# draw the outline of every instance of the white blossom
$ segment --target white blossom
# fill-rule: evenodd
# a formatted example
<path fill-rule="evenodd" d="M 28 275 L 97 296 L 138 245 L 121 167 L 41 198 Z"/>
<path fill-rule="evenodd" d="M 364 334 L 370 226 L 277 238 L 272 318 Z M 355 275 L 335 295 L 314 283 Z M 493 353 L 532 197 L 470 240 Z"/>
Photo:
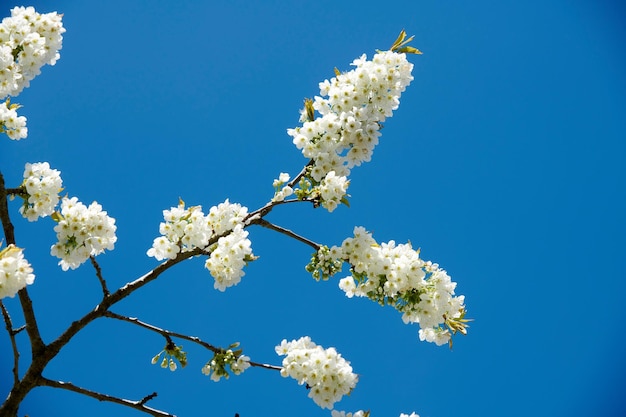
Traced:
<path fill-rule="evenodd" d="M 466 333 L 464 296 L 455 296 L 456 283 L 452 281 L 448 274 L 436 264 L 423 261 L 419 256 L 419 251 L 414 250 L 410 244 L 397 244 L 393 241 L 379 244 L 374 240 L 371 234 L 362 227 L 354 227 L 354 237 L 345 239 L 342 244 L 340 256 L 351 265 L 352 276 L 340 279 L 339 286 L 349 298 L 354 296 L 367 297 L 382 305 L 391 305 L 403 314 L 402 318 L 405 323 L 418 323 L 420 327 L 419 336 L 420 340 L 431 342 L 441 345 L 450 342 L 451 332 Z"/>
<path fill-rule="evenodd" d="M 227 236 L 220 237 L 217 243 L 217 247 L 211 251 L 209 258 L 205 261 L 205 267 L 208 269 L 215 280 L 214 288 L 224 292 L 227 287 L 237 285 L 245 274 L 243 271 L 244 266 L 250 261 L 254 259 L 252 252 L 250 239 L 247 239 L 248 233 L 241 225 L 237 225 Z"/>
<path fill-rule="evenodd" d="M 0 98 L 8 95 L 16 96 L 27 86 L 34 77 L 40 74 L 41 67 L 46 64 L 54 65 L 60 56 L 59 51 L 62 46 L 62 35 L 65 31 L 62 24 L 62 15 L 55 12 L 44 14 L 37 13 L 33 7 L 16 7 L 11 10 L 11 16 L 4 18 L 0 24 Z"/>
<path fill-rule="evenodd" d="M 33 284 L 35 276 L 32 268 L 28 261 L 24 258 L 22 249 L 12 244 L 0 251 L 0 299 L 7 297 L 14 297 L 17 292 L 28 285 Z"/>
<path fill-rule="evenodd" d="M 115 234 L 116 228 L 114 219 L 108 216 L 106 211 L 96 202 L 91 203 L 88 208 L 75 197 L 71 198 L 64 197 L 61 203 L 61 210 L 56 217 L 58 223 L 54 229 L 57 235 L 58 242 L 51 247 L 51 254 L 61 259 L 58 263 L 64 271 L 77 268 L 91 256 L 95 256 L 107 250 L 112 250 L 117 239 Z"/>
<path fill-rule="evenodd" d="M 293 137 L 293 142 L 306 158 L 315 160 L 310 176 L 319 183 L 332 170 L 338 177 L 349 176 L 351 168 L 371 159 L 374 147 L 378 144 L 381 124 L 398 108 L 400 95 L 413 79 L 411 73 L 413 65 L 406 60 L 405 54 L 388 51 L 377 53 L 370 62 L 364 54 L 352 63 L 355 69 L 338 75 L 330 80 L 319 83 L 320 95 L 314 98 L 313 107 L 322 116 L 312 120 L 303 116 L 307 113 L 302 111 L 300 120 L 302 125 L 288 130 L 288 134 Z"/>
<path fill-rule="evenodd" d="M 290 342 L 284 340 L 275 349 L 278 355 L 286 355 L 282 363 L 281 376 L 290 377 L 297 380 L 300 385 L 306 384 L 309 389 L 309 396 L 320 407 L 329 409 L 345 395 L 349 394 L 356 385 L 358 378 L 353 372 L 349 362 L 344 359 L 334 348 L 325 349 L 311 341 L 310 337 L 306 336 Z"/>
<path fill-rule="evenodd" d="M 18 106 L 9 104 L 8 100 L 5 102 L 0 103 L 0 132 L 6 133 L 9 138 L 13 140 L 18 140 L 26 138 L 28 133 L 28 130 L 26 126 L 26 117 L 22 116 L 18 116 L 17 111 Z"/>
<path fill-rule="evenodd" d="M 30 221 L 34 221 L 41 217 L 45 217 L 51 215 L 59 201 L 59 193 L 62 189 L 62 181 L 59 170 L 52 170 L 46 161 L 41 163 L 27 163 L 23 174 L 24 180 L 22 184 L 26 191 L 27 195 L 24 199 L 24 203 L 19 210 L 22 215 Z"/>

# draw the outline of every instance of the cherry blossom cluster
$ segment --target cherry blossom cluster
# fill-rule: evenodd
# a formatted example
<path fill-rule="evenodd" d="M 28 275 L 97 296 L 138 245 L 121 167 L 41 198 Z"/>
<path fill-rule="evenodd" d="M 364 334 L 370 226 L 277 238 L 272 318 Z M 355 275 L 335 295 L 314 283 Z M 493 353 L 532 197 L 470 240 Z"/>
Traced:
<path fill-rule="evenodd" d="M 210 208 L 208 215 L 204 215 L 201 206 L 193 206 L 186 209 L 184 202 L 180 201 L 179 206 L 163 211 L 165 221 L 160 224 L 160 230 L 161 236 L 154 239 L 153 245 L 147 252 L 148 256 L 154 257 L 158 260 L 169 259 L 174 259 L 178 253 L 191 251 L 198 248 L 210 253 L 205 265 L 215 280 L 214 287 L 222 292 L 228 287 L 238 284 L 244 275 L 243 268 L 247 263 L 255 259 L 251 247 L 251 241 L 247 238 L 248 233 L 244 228 L 244 221 L 248 213 L 247 208 L 238 204 L 226 201 Z M 217 242 L 211 244 L 210 240 L 216 238 Z"/>
<path fill-rule="evenodd" d="M 286 185 L 290 178 L 289 173 L 280 173 L 279 177 L 278 179 L 274 179 L 273 184 L 274 189 L 275 193 L 271 201 L 276 202 L 284 201 L 285 198 L 293 194 L 293 189 L 290 185 Z"/>
<path fill-rule="evenodd" d="M 249 232 L 244 230 L 242 225 L 238 224 L 228 235 L 219 238 L 216 247 L 212 247 L 210 257 L 205 261 L 205 266 L 210 272 L 215 281 L 214 288 L 223 292 L 227 288 L 238 284 L 245 273 L 243 270 L 247 263 L 256 259 L 252 252 L 250 240 L 247 237 Z"/>
<path fill-rule="evenodd" d="M 62 15 L 55 12 L 44 14 L 37 13 L 33 7 L 16 7 L 11 10 L 11 16 L 4 18 L 0 24 L 0 98 L 8 95 L 15 96 L 21 92 L 23 88 L 28 87 L 31 80 L 40 73 L 41 67 L 46 64 L 54 65 L 60 56 L 59 51 L 62 46 L 62 35 L 65 31 L 62 24 Z"/>
<path fill-rule="evenodd" d="M 0 133 L 6 133 L 9 138 L 13 140 L 18 140 L 26 138 L 28 133 L 28 130 L 26 126 L 26 117 L 22 116 L 18 116 L 16 109 L 20 106 L 12 103 L 7 99 L 7 101 L 0 103 Z"/>
<path fill-rule="evenodd" d="M 34 282 L 35 276 L 32 268 L 28 261 L 24 258 L 22 249 L 10 244 L 0 252 L 0 299 L 7 297 L 14 297 L 18 291 Z"/>
<path fill-rule="evenodd" d="M 19 210 L 22 215 L 30 221 L 35 221 L 40 217 L 45 217 L 51 215 L 54 211 L 59 201 L 59 192 L 62 191 L 62 181 L 59 170 L 51 169 L 48 162 L 42 162 L 40 163 L 27 163 L 23 174 L 24 180 L 21 186 L 25 189 L 26 195 L 22 195 L 24 202 L 22 206 Z"/>
<path fill-rule="evenodd" d="M 211 380 L 218 382 L 223 377 L 228 379 L 230 375 L 228 369 L 236 375 L 239 375 L 250 367 L 250 358 L 247 356 L 242 354 L 242 350 L 240 349 L 234 351 L 231 349 L 238 347 L 239 343 L 235 343 L 225 350 L 215 353 L 213 358 L 208 362 L 205 365 L 201 370 L 204 375 L 210 376 Z"/>
<path fill-rule="evenodd" d="M 330 211 L 334 210 L 336 203 L 344 198 L 351 168 L 371 160 L 374 147 L 378 144 L 382 123 L 398 108 L 400 96 L 413 79 L 411 73 L 413 65 L 407 61 L 405 54 L 391 51 L 377 53 L 370 62 L 364 54 L 351 64 L 357 68 L 342 74 L 337 72 L 336 77 L 319 84 L 321 97 L 317 96 L 314 101 L 305 101 L 305 107 L 301 114 L 301 126 L 288 130 L 288 134 L 293 138 L 293 142 L 312 163 L 307 176 L 312 182 L 314 187 L 326 182 L 328 188 L 320 196 L 323 202 L 325 198 L 330 196 L 332 203 L 321 204 Z M 315 110 L 322 116 L 315 118 Z"/>
<path fill-rule="evenodd" d="M 101 205 L 94 201 L 87 207 L 75 197 L 71 198 L 64 197 L 61 202 L 61 211 L 53 213 L 52 218 L 59 223 L 53 228 L 57 235 L 58 242 L 51 247 L 51 254 L 61 259 L 59 263 L 63 270 L 75 269 L 83 263 L 91 256 L 96 256 L 106 250 L 112 250 L 117 239 L 116 233 L 115 219 L 108 216 L 106 211 L 103 211 Z"/>
<path fill-rule="evenodd" d="M 320 407 L 329 409 L 345 395 L 349 394 L 356 385 L 358 378 L 353 372 L 349 362 L 344 359 L 334 348 L 325 349 L 311 341 L 310 337 L 306 336 L 290 342 L 284 340 L 275 349 L 277 354 L 285 357 L 282 363 L 281 374 L 284 378 L 288 376 L 298 381 L 300 385 L 306 384 L 309 389 L 309 396 Z"/>
<path fill-rule="evenodd" d="M 354 296 L 366 297 L 382 305 L 391 305 L 403 314 L 402 318 L 405 323 L 418 323 L 420 327 L 419 334 L 420 339 L 440 345 L 451 342 L 451 334 L 459 332 L 466 335 L 466 326 L 464 296 L 455 296 L 456 283 L 452 281 L 448 274 L 436 264 L 420 259 L 419 252 L 413 249 L 410 244 L 397 244 L 393 241 L 386 243 L 378 244 L 369 232 L 362 227 L 354 227 L 354 237 L 345 239 L 340 247 L 321 247 L 306 268 L 318 280 L 320 273 L 327 277 L 339 271 L 336 261 L 341 260 L 350 263 L 351 276 L 341 279 L 338 285 L 350 298 Z"/>

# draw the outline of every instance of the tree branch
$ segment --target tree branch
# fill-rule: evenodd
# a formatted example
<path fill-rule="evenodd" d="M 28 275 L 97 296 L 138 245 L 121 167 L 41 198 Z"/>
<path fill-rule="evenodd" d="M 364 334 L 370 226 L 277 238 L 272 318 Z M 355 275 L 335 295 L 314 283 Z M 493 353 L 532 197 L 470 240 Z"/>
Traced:
<path fill-rule="evenodd" d="M 136 401 L 129 400 L 89 390 L 75 385 L 69 382 L 56 381 L 41 377 L 40 380 L 40 385 L 56 388 L 64 389 L 84 395 L 94 398 L 100 401 L 106 401 L 126 406 L 133 409 L 138 410 L 156 417 L 176 417 L 175 415 L 146 406 L 145 403 L 157 396 L 156 392 L 146 396 L 140 400 Z"/>
<path fill-rule="evenodd" d="M 12 347 L 13 353 L 13 369 L 14 385 L 19 383 L 19 351 L 17 347 L 15 336 L 20 330 L 14 330 L 11 319 L 6 308 L 0 299 L 0 306 L 5 323 L 6 329 L 9 335 Z"/>
<path fill-rule="evenodd" d="M 38 328 L 31 301 L 26 288 L 22 288 L 18 293 L 26 324 L 26 329 L 30 339 L 33 358 L 41 352 L 44 347 Z M 14 227 L 10 219 L 8 208 L 7 195 L 7 191 L 2 173 L 0 171 L 0 220 L 2 223 L 7 245 L 11 244 L 15 244 Z"/>
<path fill-rule="evenodd" d="M 103 315 L 107 317 L 134 324 L 146 329 L 157 333 L 165 337 L 167 342 L 171 342 L 171 338 L 177 338 L 182 340 L 186 340 L 199 345 L 215 353 L 219 353 L 224 351 L 224 349 L 217 347 L 206 342 L 197 337 L 170 331 L 163 329 L 139 320 L 138 318 L 124 316 L 107 310 Z M 250 361 L 250 365 L 267 369 L 277 370 L 281 371 L 282 367 Z"/>
<path fill-rule="evenodd" d="M 253 224 L 257 224 L 263 227 L 268 228 L 275 231 L 293 238 L 312 247 L 317 251 L 320 247 L 320 245 L 304 237 L 299 235 L 292 231 L 273 224 L 269 222 L 264 219 L 258 219 L 253 222 Z"/>
<path fill-rule="evenodd" d="M 110 293 L 107 287 L 106 282 L 102 275 L 102 271 L 94 256 L 90 254 L 90 260 L 96 272 L 96 276 L 97 276 L 100 282 L 101 288 L 102 286 L 103 296 L 106 298 Z"/>

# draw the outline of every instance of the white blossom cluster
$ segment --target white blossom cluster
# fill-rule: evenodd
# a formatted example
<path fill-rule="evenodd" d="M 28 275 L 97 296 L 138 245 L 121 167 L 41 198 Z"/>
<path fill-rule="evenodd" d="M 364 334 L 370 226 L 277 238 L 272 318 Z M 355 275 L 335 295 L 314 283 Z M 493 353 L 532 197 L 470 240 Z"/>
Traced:
<path fill-rule="evenodd" d="M 95 256 L 107 250 L 112 250 L 117 239 L 116 233 L 115 219 L 108 216 L 106 211 L 103 211 L 101 205 L 94 201 L 87 207 L 75 197 L 71 198 L 64 197 L 61 202 L 61 211 L 54 214 L 53 218 L 58 222 L 54 229 L 57 235 L 58 242 L 51 247 L 51 254 L 61 259 L 59 263 L 63 270 L 75 269 L 83 263 L 91 256 Z"/>
<path fill-rule="evenodd" d="M 288 376 L 297 380 L 300 385 L 305 384 L 309 390 L 309 396 L 319 406 L 323 408 L 332 409 L 334 404 L 345 395 L 349 394 L 355 386 L 358 380 L 358 376 L 352 372 L 352 366 L 333 348 L 325 349 L 311 341 L 310 337 L 306 336 L 290 342 L 284 340 L 275 349 L 277 354 L 286 356 L 282 363 L 281 374 L 284 378 Z"/>
<path fill-rule="evenodd" d="M 319 186 L 319 192 L 321 200 L 321 205 L 330 212 L 332 212 L 346 195 L 346 191 L 349 184 L 346 176 L 337 176 L 335 171 L 330 171 L 322 180 Z"/>
<path fill-rule="evenodd" d="M 45 162 L 39 163 L 27 163 L 23 174 L 24 180 L 22 184 L 28 195 L 24 197 L 24 203 L 19 210 L 22 215 L 30 221 L 35 221 L 40 217 L 45 217 L 51 215 L 59 201 L 59 193 L 62 189 L 62 181 L 59 171 L 50 168 L 49 163 Z"/>
<path fill-rule="evenodd" d="M 291 186 L 285 184 L 289 181 L 290 177 L 288 173 L 280 173 L 279 177 L 278 179 L 274 179 L 273 184 L 274 190 L 275 188 L 275 193 L 272 199 L 273 202 L 277 202 L 284 201 L 285 198 L 293 194 L 293 190 Z"/>
<path fill-rule="evenodd" d="M 16 7 L 11 10 L 11 16 L 4 18 L 0 24 L 0 98 L 8 95 L 15 96 L 21 92 L 23 88 L 28 87 L 31 80 L 40 73 L 41 67 L 46 64 L 54 65 L 60 56 L 59 51 L 62 46 L 62 35 L 65 31 L 62 24 L 62 16 L 55 12 L 44 14 L 37 13 L 33 7 Z"/>
<path fill-rule="evenodd" d="M 247 237 L 249 232 L 244 230 L 242 225 L 238 224 L 228 235 L 218 238 L 217 247 L 211 251 L 209 258 L 205 261 L 205 267 L 209 270 L 215 281 L 214 288 L 223 292 L 227 288 L 238 284 L 246 273 L 242 270 L 247 263 L 255 259 L 251 247 L 251 242 Z"/>
<path fill-rule="evenodd" d="M 440 345 L 450 342 L 451 333 L 459 332 L 466 334 L 464 296 L 455 296 L 456 283 L 452 281 L 448 274 L 436 264 L 420 259 L 419 252 L 413 249 L 410 244 L 397 244 L 393 241 L 386 243 L 378 244 L 369 232 L 362 227 L 354 227 L 354 237 L 345 239 L 340 247 L 320 248 L 320 255 L 314 256 L 311 263 L 307 267 L 307 271 L 325 271 L 329 275 L 339 269 L 329 258 L 329 254 L 351 264 L 351 276 L 341 279 L 338 285 L 350 298 L 354 296 L 366 297 L 382 305 L 391 305 L 403 314 L 402 318 L 405 323 L 418 323 L 420 327 L 419 334 L 420 339 Z"/>
<path fill-rule="evenodd" d="M 18 115 L 16 110 L 19 106 L 10 104 L 8 100 L 5 102 L 0 103 L 0 133 L 6 133 L 9 138 L 13 140 L 18 140 L 26 138 L 28 133 L 28 130 L 26 126 L 26 117 Z"/>
<path fill-rule="evenodd" d="M 228 287 L 238 284 L 244 274 L 243 268 L 248 262 L 254 260 L 248 233 L 243 227 L 248 211 L 246 207 L 226 201 L 210 208 L 208 215 L 204 215 L 201 205 L 185 208 L 184 202 L 180 201 L 179 206 L 163 211 L 165 221 L 160 224 L 160 230 L 161 236 L 154 239 L 153 245 L 147 252 L 148 256 L 154 257 L 158 260 L 169 259 L 174 259 L 178 253 L 191 251 L 197 248 L 208 249 L 211 253 L 205 265 L 215 280 L 214 287 L 222 292 Z M 209 245 L 211 239 L 219 236 L 217 243 Z"/>
<path fill-rule="evenodd" d="M 342 179 L 346 184 L 335 189 L 347 189 L 347 179 L 351 168 L 371 160 L 374 147 L 378 144 L 382 123 L 398 108 L 400 96 L 413 79 L 411 73 L 413 65 L 407 61 L 405 54 L 387 51 L 377 53 L 370 62 L 364 54 L 352 63 L 356 68 L 319 84 L 321 97 L 317 95 L 309 112 L 305 107 L 300 120 L 303 125 L 289 130 L 288 134 L 293 137 L 293 142 L 305 157 L 314 160 L 310 175 L 315 183 L 320 183 L 334 171 L 335 183 Z M 320 113 L 321 117 L 312 119 L 313 109 Z M 328 204 L 326 208 L 332 210 L 336 205 Z M 340 200 L 344 195 L 335 196 Z"/>
<path fill-rule="evenodd" d="M 34 282 L 35 276 L 32 268 L 28 261 L 24 258 L 22 249 L 12 244 L 0 251 L 0 299 L 7 297 L 14 297 L 18 291 Z"/>

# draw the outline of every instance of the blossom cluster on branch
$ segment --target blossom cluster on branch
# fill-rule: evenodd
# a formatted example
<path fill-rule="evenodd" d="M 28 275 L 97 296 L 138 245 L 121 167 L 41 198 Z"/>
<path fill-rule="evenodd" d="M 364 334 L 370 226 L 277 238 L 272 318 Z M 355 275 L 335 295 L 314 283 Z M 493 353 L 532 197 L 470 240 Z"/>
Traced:
<path fill-rule="evenodd" d="M 24 88 L 29 86 L 32 79 L 40 74 L 42 66 L 46 64 L 54 65 L 60 56 L 59 51 L 62 46 L 62 34 L 66 31 L 61 22 L 62 15 L 55 13 L 38 14 L 33 7 L 16 7 L 11 10 L 11 16 L 4 18 L 0 24 L 0 97 L 17 96 Z M 18 116 L 16 110 L 20 106 L 12 105 L 8 102 L 0 104 L 0 132 L 6 132 L 10 139 L 17 140 L 27 138 L 26 117 Z"/>
<path fill-rule="evenodd" d="M 248 231 L 244 229 L 244 221 L 248 213 L 248 209 L 236 203 L 231 203 L 227 200 L 217 206 L 212 207 L 205 216 L 200 205 L 187 208 L 181 199 L 178 206 L 163 211 L 164 220 L 159 227 L 161 236 L 154 239 L 152 247 L 147 251 L 147 255 L 158 260 L 173 259 L 181 252 L 187 252 L 200 248 L 210 255 L 204 264 L 215 280 L 214 287 L 222 292 L 228 287 L 238 284 L 244 274 L 243 267 L 255 259 L 248 236 Z M 218 237 L 217 242 L 211 241 Z"/>
<path fill-rule="evenodd" d="M 300 385 L 306 384 L 309 390 L 309 396 L 319 407 L 332 409 L 333 405 L 345 395 L 349 394 L 356 385 L 358 377 L 352 370 L 350 363 L 343 358 L 334 348 L 325 349 L 311 341 L 310 337 L 306 336 L 290 342 L 284 340 L 276 348 L 276 354 L 286 356 L 283 360 L 281 374 L 284 378 L 288 376 L 298 381 Z"/>
<path fill-rule="evenodd" d="M 300 119 L 302 125 L 288 130 L 288 134 L 293 137 L 293 142 L 305 157 L 313 161 L 303 180 L 301 189 L 309 199 L 319 199 L 321 205 L 331 212 L 342 202 L 346 203 L 345 197 L 349 182 L 348 178 L 351 168 L 371 160 L 374 148 L 378 143 L 383 122 L 398 108 L 400 96 L 413 79 L 411 72 L 414 65 L 407 61 L 405 54 L 392 51 L 376 53 L 371 61 L 364 55 L 352 62 L 356 68 L 343 74 L 336 70 L 336 77 L 319 83 L 320 95 L 313 100 L 306 100 Z M 322 117 L 315 117 L 315 110 Z"/>
<path fill-rule="evenodd" d="M 351 276 L 341 279 L 338 285 L 350 298 L 354 296 L 365 297 L 382 305 L 391 305 L 403 314 L 402 318 L 405 323 L 416 323 L 420 325 L 419 335 L 420 339 L 440 345 L 451 342 L 451 335 L 458 332 L 466 335 L 467 320 L 465 316 L 464 296 L 455 296 L 456 283 L 452 281 L 448 274 L 436 264 L 419 258 L 419 250 L 414 250 L 410 244 L 396 244 L 394 240 L 379 245 L 364 227 L 354 227 L 354 237 L 345 239 L 340 247 L 336 246 L 330 248 L 323 246 L 315 253 L 306 268 L 317 279 L 327 279 L 340 271 L 343 261 L 350 265 Z"/>
<path fill-rule="evenodd" d="M 35 276 L 32 268 L 28 261 L 24 258 L 22 249 L 12 244 L 0 251 L 0 299 L 7 297 L 14 297 L 18 291 L 34 282 Z"/>

